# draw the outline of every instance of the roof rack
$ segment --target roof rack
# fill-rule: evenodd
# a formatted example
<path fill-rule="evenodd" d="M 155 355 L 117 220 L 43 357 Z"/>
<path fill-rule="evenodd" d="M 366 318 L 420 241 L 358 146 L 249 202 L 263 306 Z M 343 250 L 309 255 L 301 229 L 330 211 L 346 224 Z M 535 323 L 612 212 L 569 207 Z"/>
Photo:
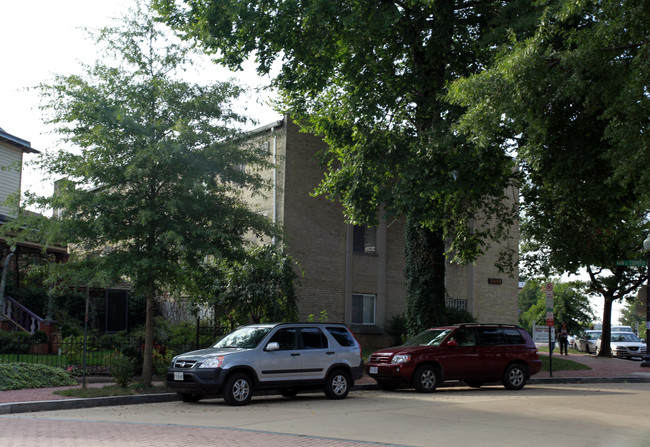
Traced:
<path fill-rule="evenodd" d="M 501 327 L 519 327 L 521 326 L 515 324 L 493 323 L 460 323 L 452 325 L 458 327 L 480 326 Z"/>

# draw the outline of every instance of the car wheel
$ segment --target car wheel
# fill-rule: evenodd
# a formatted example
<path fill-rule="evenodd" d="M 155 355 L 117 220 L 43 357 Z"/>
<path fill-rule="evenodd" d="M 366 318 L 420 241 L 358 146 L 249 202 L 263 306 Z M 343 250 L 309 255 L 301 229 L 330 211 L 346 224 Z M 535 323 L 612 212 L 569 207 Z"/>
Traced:
<path fill-rule="evenodd" d="M 223 391 L 223 397 L 226 403 L 232 406 L 239 406 L 248 404 L 252 397 L 252 390 L 253 392 L 252 382 L 249 376 L 243 373 L 235 373 L 229 377 Z"/>
<path fill-rule="evenodd" d="M 324 390 L 326 396 L 331 399 L 344 399 L 348 395 L 350 388 L 350 377 L 348 373 L 342 370 L 336 370 L 329 374 L 327 378 Z"/>
<path fill-rule="evenodd" d="M 392 391 L 396 389 L 397 389 L 398 385 L 397 383 L 390 381 L 381 380 L 377 380 L 377 384 L 380 389 L 387 391 Z"/>
<path fill-rule="evenodd" d="M 188 393 L 184 393 L 178 392 L 180 393 L 177 393 L 183 402 L 197 402 L 203 398 L 203 395 L 197 394 Z"/>
<path fill-rule="evenodd" d="M 285 388 L 280 390 L 280 394 L 284 397 L 291 398 L 295 397 L 298 393 L 297 389 L 293 388 Z"/>
<path fill-rule="evenodd" d="M 480 388 L 483 384 L 483 382 L 477 381 L 465 381 L 465 384 L 470 387 L 473 388 Z"/>
<path fill-rule="evenodd" d="M 439 375 L 435 367 L 431 365 L 422 365 L 417 368 L 413 376 L 412 383 L 415 388 L 417 392 L 433 392 L 438 385 Z"/>
<path fill-rule="evenodd" d="M 505 369 L 502 380 L 505 388 L 509 390 L 519 390 L 523 388 L 526 384 L 526 380 L 527 372 L 524 366 L 517 364 L 512 364 Z"/>

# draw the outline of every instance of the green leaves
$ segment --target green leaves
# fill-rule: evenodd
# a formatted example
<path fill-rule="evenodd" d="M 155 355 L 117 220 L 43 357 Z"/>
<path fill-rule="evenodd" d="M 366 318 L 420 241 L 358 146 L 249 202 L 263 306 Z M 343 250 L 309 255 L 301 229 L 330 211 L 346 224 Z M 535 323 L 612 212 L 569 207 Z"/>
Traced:
<path fill-rule="evenodd" d="M 269 234 L 274 232 L 269 221 L 247 209 L 239 194 L 241 187 L 257 190 L 267 185 L 255 169 L 243 170 L 239 166 L 270 167 L 266 153 L 234 141 L 245 118 L 232 110 L 229 103 L 244 90 L 232 82 L 215 83 L 207 86 L 192 84 L 176 77 L 193 49 L 169 35 L 151 12 L 138 3 L 129 16 L 94 34 L 98 42 L 107 52 L 104 58 L 85 66 L 83 75 L 60 75 L 40 86 L 43 94 L 43 107 L 65 142 L 77 148 L 43 154 L 39 161 L 40 168 L 55 179 L 64 178 L 52 197 L 27 196 L 24 206 L 57 210 L 57 217 L 49 219 L 24 215 L 16 226 L 29 222 L 34 230 L 29 236 L 46 244 L 69 243 L 73 262 L 57 267 L 59 276 L 75 283 L 129 281 L 136 288 L 154 292 L 182 285 L 184 277 L 183 265 L 197 265 L 207 256 L 232 257 L 245 246 L 244 234 Z M 70 275 L 79 275 L 75 281 Z"/>

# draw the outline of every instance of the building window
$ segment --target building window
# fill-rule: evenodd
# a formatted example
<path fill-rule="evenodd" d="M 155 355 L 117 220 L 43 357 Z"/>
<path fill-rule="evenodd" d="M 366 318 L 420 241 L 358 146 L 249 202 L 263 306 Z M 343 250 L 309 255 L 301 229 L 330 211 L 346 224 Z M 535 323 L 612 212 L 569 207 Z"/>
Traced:
<path fill-rule="evenodd" d="M 353 251 L 357 253 L 376 254 L 376 227 L 358 226 L 355 225 L 353 231 Z"/>
<path fill-rule="evenodd" d="M 448 298 L 446 301 L 446 306 L 450 308 L 460 309 L 463 310 L 467 310 L 467 300 L 459 299 L 454 299 Z"/>
<path fill-rule="evenodd" d="M 352 324 L 375 325 L 376 305 L 376 295 L 362 294 L 352 294 Z"/>

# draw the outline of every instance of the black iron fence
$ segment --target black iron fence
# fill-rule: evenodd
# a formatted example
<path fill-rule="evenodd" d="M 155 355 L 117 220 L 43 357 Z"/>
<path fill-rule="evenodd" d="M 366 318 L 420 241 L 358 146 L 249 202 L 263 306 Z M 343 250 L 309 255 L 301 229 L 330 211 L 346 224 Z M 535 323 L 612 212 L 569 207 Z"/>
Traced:
<path fill-rule="evenodd" d="M 60 341 L 49 341 L 42 343 L 35 343 L 27 338 L 19 337 L 14 337 L 11 342 L 0 343 L 0 363 L 13 363 L 18 362 L 43 364 L 55 367 L 63 368 L 74 375 L 82 375 L 84 371 L 89 375 L 96 375 L 109 374 L 108 363 L 108 357 L 117 351 L 133 359 L 136 368 L 141 367 L 144 349 L 144 339 L 139 337 L 87 337 L 79 336 L 64 339 Z M 153 357 L 154 365 L 154 373 L 163 373 L 174 355 L 193 350 L 208 347 L 214 343 L 223 333 L 220 329 L 210 328 L 202 328 L 191 341 L 161 342 L 155 340 Z"/>

